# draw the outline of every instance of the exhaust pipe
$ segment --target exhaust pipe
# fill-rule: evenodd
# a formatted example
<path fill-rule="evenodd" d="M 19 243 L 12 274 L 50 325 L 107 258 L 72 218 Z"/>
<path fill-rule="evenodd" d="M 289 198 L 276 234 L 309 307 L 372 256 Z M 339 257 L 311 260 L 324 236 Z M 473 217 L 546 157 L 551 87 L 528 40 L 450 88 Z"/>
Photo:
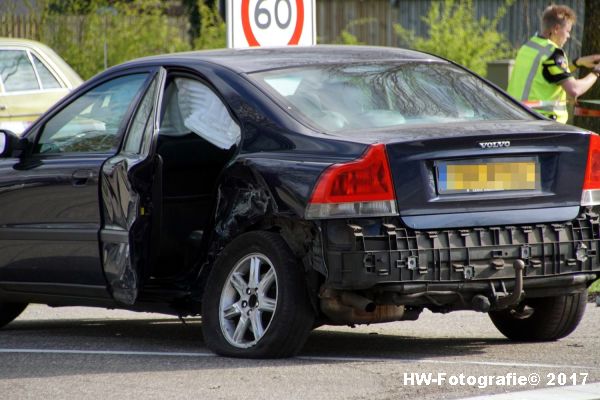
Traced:
<path fill-rule="evenodd" d="M 353 326 L 355 324 L 366 324 L 398 321 L 403 319 L 405 314 L 405 310 L 404 306 L 389 305 L 377 305 L 371 300 L 352 292 L 340 291 L 328 288 L 323 288 L 320 294 L 320 309 L 329 319 L 332 324 L 340 324 Z M 417 319 L 413 312 L 409 317 L 412 319 Z"/>
<path fill-rule="evenodd" d="M 362 311 L 369 312 L 374 312 L 376 307 L 374 302 L 362 296 L 356 294 L 352 292 L 340 292 L 340 299 L 341 303 L 345 305 Z"/>

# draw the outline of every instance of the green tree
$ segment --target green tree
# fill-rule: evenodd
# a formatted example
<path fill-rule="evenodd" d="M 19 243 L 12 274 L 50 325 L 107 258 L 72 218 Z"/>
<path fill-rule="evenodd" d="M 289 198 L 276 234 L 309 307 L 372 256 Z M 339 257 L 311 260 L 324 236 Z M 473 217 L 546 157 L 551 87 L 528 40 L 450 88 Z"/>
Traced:
<path fill-rule="evenodd" d="M 190 46 L 186 37 L 182 37 L 177 26 L 173 26 L 165 12 L 168 4 L 159 0 L 71 0 L 61 2 L 60 13 L 56 11 L 56 1 L 47 1 L 44 5 L 40 18 L 42 29 L 39 39 L 55 49 L 85 80 L 104 69 L 105 63 L 109 66 L 115 65 L 136 57 L 189 50 Z"/>
<path fill-rule="evenodd" d="M 198 0 L 182 0 L 182 5 L 184 6 L 189 19 L 190 25 L 189 34 L 192 41 L 196 39 L 199 35 L 200 31 L 200 15 L 198 3 Z"/>
<path fill-rule="evenodd" d="M 373 18 L 360 18 L 362 19 L 357 19 L 350 22 L 341 30 L 340 34 L 334 41 L 334 43 L 348 45 L 362 45 L 366 43 L 360 41 L 355 34 L 351 33 L 353 31 L 358 27 L 374 23 L 377 23 L 377 19 Z"/>
<path fill-rule="evenodd" d="M 515 0 L 505 0 L 503 5 L 498 8 L 493 19 L 482 17 L 478 20 L 472 0 L 442 0 L 440 1 L 433 1 L 427 15 L 422 18 L 428 28 L 428 37 L 419 37 L 411 30 L 406 29 L 399 24 L 394 25 L 395 31 L 405 46 L 444 57 L 467 67 L 479 74 L 485 75 L 487 62 L 511 56 L 514 52 L 505 36 L 497 31 L 497 26 Z"/>
<path fill-rule="evenodd" d="M 93 0 L 48 0 L 46 2 L 47 6 L 52 13 L 62 14 L 79 13 L 84 13 L 89 12 L 93 8 L 94 4 Z"/>
<path fill-rule="evenodd" d="M 224 14 L 224 10 L 220 9 L 220 4 L 223 4 L 218 0 L 180 0 L 185 9 L 189 19 L 190 27 L 189 32 L 192 45 L 200 36 L 203 30 L 203 23 L 208 22 L 210 27 L 213 21 L 209 20 L 211 19 L 206 20 L 206 16 L 202 17 L 202 13 L 201 9 L 204 5 L 204 15 L 206 12 L 206 8 L 208 8 L 209 12 L 219 15 L 221 19 L 225 18 Z"/>
<path fill-rule="evenodd" d="M 219 12 L 217 2 L 211 6 L 207 4 L 202 0 L 197 0 L 198 8 L 200 16 L 200 25 L 198 38 L 194 42 L 194 49 L 209 49 L 222 48 L 226 47 L 227 41 L 226 25 Z"/>

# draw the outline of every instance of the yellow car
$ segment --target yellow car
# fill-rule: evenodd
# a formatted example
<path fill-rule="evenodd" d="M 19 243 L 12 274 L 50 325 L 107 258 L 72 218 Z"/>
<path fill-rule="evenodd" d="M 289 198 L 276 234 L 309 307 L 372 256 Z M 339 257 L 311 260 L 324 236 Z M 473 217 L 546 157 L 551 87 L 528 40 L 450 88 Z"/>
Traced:
<path fill-rule="evenodd" d="M 52 49 L 41 43 L 24 39 L 0 38 L 0 129 L 10 130 L 19 135 L 36 119 L 58 100 L 83 82 L 80 76 L 61 58 Z"/>

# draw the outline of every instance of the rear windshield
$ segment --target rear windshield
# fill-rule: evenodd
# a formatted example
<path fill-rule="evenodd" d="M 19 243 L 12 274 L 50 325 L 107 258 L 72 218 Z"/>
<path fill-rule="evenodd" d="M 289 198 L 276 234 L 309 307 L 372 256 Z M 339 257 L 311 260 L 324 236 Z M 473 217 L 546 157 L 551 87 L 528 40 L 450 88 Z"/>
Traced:
<path fill-rule="evenodd" d="M 278 98 L 293 114 L 326 131 L 338 131 L 389 127 L 410 124 L 492 120 L 535 119 L 531 115 L 512 103 L 502 94 L 475 76 L 451 64 L 410 62 L 399 64 L 358 64 L 311 66 L 254 73 L 252 77 L 256 79 Z"/>

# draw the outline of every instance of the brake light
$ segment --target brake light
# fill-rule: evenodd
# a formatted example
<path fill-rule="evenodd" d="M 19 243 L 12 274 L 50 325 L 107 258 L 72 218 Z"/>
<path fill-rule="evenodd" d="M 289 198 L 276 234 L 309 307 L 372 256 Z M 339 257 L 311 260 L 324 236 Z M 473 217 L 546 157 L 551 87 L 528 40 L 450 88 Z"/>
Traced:
<path fill-rule="evenodd" d="M 590 137 L 589 146 L 586 169 L 582 194 L 581 205 L 586 206 L 596 205 L 600 204 L 600 136 L 591 132 Z"/>
<path fill-rule="evenodd" d="M 396 198 L 390 169 L 384 143 L 370 146 L 360 158 L 351 162 L 333 165 L 323 172 L 316 185 L 306 211 L 306 218 L 320 218 L 397 215 Z"/>

